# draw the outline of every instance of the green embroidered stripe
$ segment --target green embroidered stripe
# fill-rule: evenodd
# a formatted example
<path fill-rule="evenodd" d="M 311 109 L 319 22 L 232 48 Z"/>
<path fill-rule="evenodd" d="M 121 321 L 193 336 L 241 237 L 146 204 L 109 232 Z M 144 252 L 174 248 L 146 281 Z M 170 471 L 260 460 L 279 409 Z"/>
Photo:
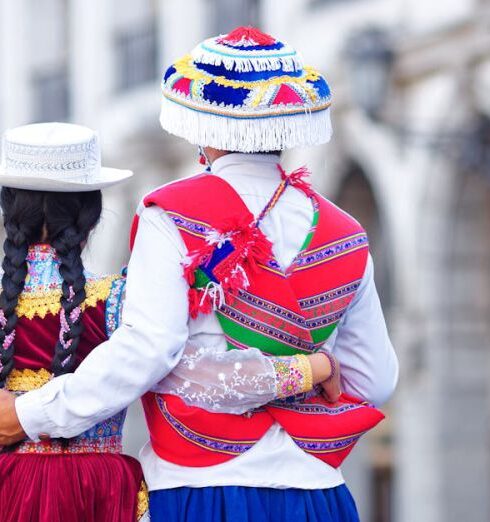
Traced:
<path fill-rule="evenodd" d="M 223 331 L 230 337 L 249 347 L 255 347 L 264 352 L 274 355 L 292 355 L 303 352 L 300 349 L 293 347 L 249 329 L 229 319 L 219 312 L 217 314 Z M 231 345 L 229 347 L 234 349 L 235 347 Z"/>
<path fill-rule="evenodd" d="M 300 249 L 301 253 L 309 247 L 315 232 L 315 229 L 318 223 L 319 217 L 319 210 L 317 209 L 314 213 L 314 214 L 310 231 L 306 237 L 304 242 Z"/>
<path fill-rule="evenodd" d="M 312 336 L 314 344 L 319 344 L 317 343 L 325 342 L 330 336 L 337 326 L 338 322 L 336 322 L 336 323 L 328 325 L 328 326 L 314 330 L 310 330 L 310 332 Z"/>

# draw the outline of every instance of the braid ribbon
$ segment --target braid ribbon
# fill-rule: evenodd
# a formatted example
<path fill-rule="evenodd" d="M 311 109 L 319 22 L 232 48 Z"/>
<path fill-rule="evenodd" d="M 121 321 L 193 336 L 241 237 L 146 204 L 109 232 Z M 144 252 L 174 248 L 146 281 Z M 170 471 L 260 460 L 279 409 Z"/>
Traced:
<path fill-rule="evenodd" d="M 13 330 L 10 334 L 6 335 L 3 341 L 2 346 L 3 350 L 8 350 L 13 343 L 15 339 L 15 330 Z M 3 309 L 0 309 L 0 326 L 3 330 L 6 327 L 7 323 Z"/>
<path fill-rule="evenodd" d="M 64 308 L 62 308 L 60 314 L 60 320 L 61 326 L 59 334 L 59 340 L 61 345 L 64 350 L 68 350 L 71 346 L 74 340 L 70 338 L 66 339 L 67 336 L 70 331 L 70 325 L 67 318 Z M 81 306 L 77 306 L 71 311 L 69 315 L 69 319 L 72 324 L 78 321 L 81 315 L 82 311 Z M 74 291 L 73 286 L 69 286 L 69 298 L 67 299 L 68 303 L 72 303 L 75 295 Z M 61 366 L 65 367 L 71 359 L 72 354 L 69 354 L 66 358 L 61 361 Z"/>

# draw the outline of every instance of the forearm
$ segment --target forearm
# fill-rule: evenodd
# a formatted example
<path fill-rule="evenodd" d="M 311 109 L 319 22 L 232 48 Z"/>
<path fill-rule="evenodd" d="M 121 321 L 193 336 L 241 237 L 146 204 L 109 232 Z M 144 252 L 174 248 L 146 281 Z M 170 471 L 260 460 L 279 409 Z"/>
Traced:
<path fill-rule="evenodd" d="M 330 371 L 329 360 L 321 355 L 282 357 L 273 357 L 265 355 L 257 349 L 223 351 L 212 348 L 200 348 L 190 344 L 186 347 L 183 357 L 172 373 L 155 387 L 154 391 L 176 395 L 180 397 L 189 405 L 200 407 L 208 410 L 239 414 L 263 405 L 276 399 L 288 397 L 311 390 L 312 386 L 328 377 Z"/>
<path fill-rule="evenodd" d="M 20 420 L 27 434 L 35 440 L 41 431 L 53 437 L 68 437 L 78 434 L 101 420 L 122 409 L 145 392 L 172 370 L 180 359 L 188 334 L 187 322 L 188 318 L 187 284 L 184 279 L 181 265 L 183 253 L 176 241 L 181 241 L 173 224 L 164 221 L 164 217 L 150 209 L 146 209 L 142 216 L 132 256 L 128 268 L 123 324 L 107 342 L 95 348 L 74 373 L 54 379 L 43 388 L 26 394 L 16 400 L 16 409 Z"/>
<path fill-rule="evenodd" d="M 37 439 L 39 433 L 46 433 L 53 437 L 71 437 L 88 429 L 96 423 L 118 412 L 142 395 L 177 364 L 181 348 L 185 342 L 185 337 L 169 333 L 165 338 L 165 349 L 155 344 L 160 338 L 150 339 L 144 334 L 125 325 L 118 329 L 110 341 L 102 345 L 88 356 L 75 373 L 62 376 L 55 379 L 42 388 L 24 395 L 16 399 L 16 410 L 21 423 L 30 438 Z"/>

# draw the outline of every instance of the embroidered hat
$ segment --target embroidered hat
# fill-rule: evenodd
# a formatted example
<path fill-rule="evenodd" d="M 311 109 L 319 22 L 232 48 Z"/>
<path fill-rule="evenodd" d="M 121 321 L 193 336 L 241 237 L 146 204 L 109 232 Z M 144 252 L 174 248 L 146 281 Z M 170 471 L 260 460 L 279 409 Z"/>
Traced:
<path fill-rule="evenodd" d="M 22 126 L 5 131 L 2 138 L 2 160 L 0 166 L 0 186 L 23 189 L 62 192 L 74 192 L 98 190 L 123 181 L 132 176 L 132 171 L 102 167 L 99 139 L 96 132 L 86 127 L 74 124 L 49 122 Z"/>
<path fill-rule="evenodd" d="M 239 27 L 228 34 L 208 39 L 201 43 L 189 54 L 180 59 L 167 69 L 162 81 L 163 96 L 160 121 L 163 128 L 171 133 L 184 138 L 193 144 L 231 151 L 246 152 L 272 151 L 302 146 L 315 145 L 328 142 L 332 134 L 330 118 L 331 91 L 324 77 L 314 68 L 304 65 L 300 56 L 292 47 L 252 27 Z"/>

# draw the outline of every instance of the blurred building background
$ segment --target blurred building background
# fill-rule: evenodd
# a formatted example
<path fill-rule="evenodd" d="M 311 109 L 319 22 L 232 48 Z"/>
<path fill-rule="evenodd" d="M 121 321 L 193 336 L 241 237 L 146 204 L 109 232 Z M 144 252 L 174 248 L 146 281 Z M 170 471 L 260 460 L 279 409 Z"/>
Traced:
<path fill-rule="evenodd" d="M 334 93 L 334 141 L 327 146 L 290 152 L 284 158 L 289 167 L 309 163 L 318 189 L 360 219 L 369 232 L 376 265 L 376 279 L 401 363 L 401 380 L 397 394 L 386 408 L 390 418 L 356 448 L 344 471 L 360 506 L 362 522 L 481 522 L 490 520 L 490 339 L 490 96 L 490 4 L 483 0 L 275 0 L 0 0 L 0 130 L 27 122 L 47 120 L 74 121 L 101 130 L 105 164 L 130 168 L 137 173 L 131 184 L 106 191 L 104 218 L 87 251 L 87 263 L 97 271 L 116 271 L 128 258 L 127 238 L 130 221 L 139 198 L 152 187 L 198 170 L 196 149 L 163 133 L 158 126 L 159 78 L 165 66 L 203 38 L 250 22 L 301 49 L 306 60 L 326 73 Z M 127 451 L 135 453 L 146 436 L 139 410 L 133 408 L 126 438 Z"/>

